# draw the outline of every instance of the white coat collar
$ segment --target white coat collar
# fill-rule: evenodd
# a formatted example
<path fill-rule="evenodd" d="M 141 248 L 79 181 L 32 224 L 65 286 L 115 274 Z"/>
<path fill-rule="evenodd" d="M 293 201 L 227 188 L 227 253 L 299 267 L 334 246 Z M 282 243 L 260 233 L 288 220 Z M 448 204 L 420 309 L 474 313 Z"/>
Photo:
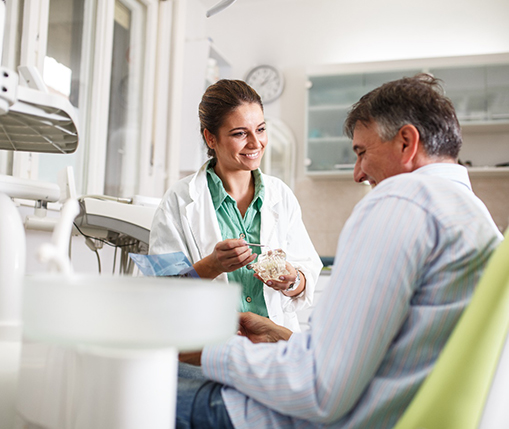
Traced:
<path fill-rule="evenodd" d="M 186 213 L 195 242 L 199 250 L 200 256 L 202 258 L 212 253 L 216 244 L 222 240 L 221 234 L 211 196 L 208 187 L 206 170 L 207 170 L 210 159 L 196 172 L 189 185 L 189 193 L 192 201 L 186 208 Z M 262 173 L 265 189 L 265 196 L 261 211 L 262 216 L 260 232 L 260 240 L 262 244 L 266 244 L 272 248 L 276 248 L 280 245 L 277 232 L 279 225 L 279 214 L 276 206 L 281 202 L 282 196 L 281 188 L 280 184 L 271 177 Z M 226 274 L 219 276 L 226 279 Z"/>

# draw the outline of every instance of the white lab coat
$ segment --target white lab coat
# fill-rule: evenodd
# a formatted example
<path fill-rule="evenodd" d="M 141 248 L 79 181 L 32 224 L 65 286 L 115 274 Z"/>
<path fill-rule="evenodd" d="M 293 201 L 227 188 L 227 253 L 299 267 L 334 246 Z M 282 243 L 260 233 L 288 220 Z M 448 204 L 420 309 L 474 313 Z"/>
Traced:
<path fill-rule="evenodd" d="M 298 201 L 290 189 L 280 179 L 262 174 L 265 187 L 265 195 L 261 211 L 260 241 L 274 249 L 281 248 L 286 252 L 288 261 L 306 276 L 306 287 L 304 292 L 296 298 L 288 298 L 280 292 L 264 285 L 264 297 L 270 319 L 296 332 L 300 331 L 299 325 L 295 311 L 309 307 L 312 303 L 315 287 L 322 265 L 321 261 L 309 237 L 301 218 L 301 211 Z M 193 264 L 212 253 L 216 244 L 223 240 L 207 183 L 207 161 L 198 172 L 179 181 L 166 192 L 155 214 L 150 235 L 150 254 L 159 254 L 182 251 Z M 226 273 L 222 273 L 216 280 L 228 281 Z"/>

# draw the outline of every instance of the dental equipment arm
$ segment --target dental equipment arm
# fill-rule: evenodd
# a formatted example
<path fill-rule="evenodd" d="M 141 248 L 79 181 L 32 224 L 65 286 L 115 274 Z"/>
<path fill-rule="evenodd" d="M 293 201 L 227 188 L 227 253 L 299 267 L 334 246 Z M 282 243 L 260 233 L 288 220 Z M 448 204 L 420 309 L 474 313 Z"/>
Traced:
<path fill-rule="evenodd" d="M 63 206 L 61 212 L 61 217 L 54 230 L 52 237 L 52 243 L 46 243 L 41 246 L 39 250 L 39 257 L 42 262 L 48 263 L 48 270 L 51 272 L 57 272 L 68 275 L 73 272 L 70 260 L 68 254 L 69 243 L 73 226 L 73 221 L 80 211 L 78 200 L 69 199 Z"/>
<path fill-rule="evenodd" d="M 235 2 L 237 0 L 223 0 L 221 1 L 206 12 L 206 17 L 210 17 L 220 12 Z"/>

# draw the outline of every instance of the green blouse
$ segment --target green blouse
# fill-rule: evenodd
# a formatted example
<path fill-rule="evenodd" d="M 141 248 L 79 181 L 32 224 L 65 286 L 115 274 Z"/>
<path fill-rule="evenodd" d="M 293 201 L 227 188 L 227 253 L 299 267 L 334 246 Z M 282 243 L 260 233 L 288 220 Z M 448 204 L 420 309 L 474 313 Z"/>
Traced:
<path fill-rule="evenodd" d="M 210 162 L 207 172 L 208 186 L 212 199 L 223 240 L 242 237 L 249 243 L 260 243 L 261 209 L 265 192 L 260 169 L 252 172 L 255 183 L 255 192 L 254 197 L 243 218 L 234 199 L 226 192 L 222 182 L 215 172 Z M 249 311 L 267 317 L 268 313 L 263 293 L 263 282 L 253 277 L 254 271 L 243 267 L 227 274 L 228 280 L 242 285 L 242 295 L 240 311 L 244 312 Z M 253 251 L 260 254 L 260 248 L 255 247 Z"/>

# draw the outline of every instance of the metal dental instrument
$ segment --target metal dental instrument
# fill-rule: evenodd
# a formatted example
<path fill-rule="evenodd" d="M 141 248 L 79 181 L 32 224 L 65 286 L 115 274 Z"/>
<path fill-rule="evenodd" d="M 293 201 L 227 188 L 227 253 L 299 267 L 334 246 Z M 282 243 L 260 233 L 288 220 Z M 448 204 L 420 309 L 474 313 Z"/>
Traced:
<path fill-rule="evenodd" d="M 267 245 L 259 244 L 249 243 L 244 243 L 248 246 L 257 247 L 270 247 Z"/>

